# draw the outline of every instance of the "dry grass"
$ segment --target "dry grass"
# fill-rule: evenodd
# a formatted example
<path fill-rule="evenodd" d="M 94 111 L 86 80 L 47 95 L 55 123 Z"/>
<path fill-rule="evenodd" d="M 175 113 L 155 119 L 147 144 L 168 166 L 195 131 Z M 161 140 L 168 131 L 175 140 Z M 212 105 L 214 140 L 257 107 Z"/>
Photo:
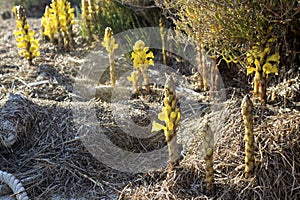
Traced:
<path fill-rule="evenodd" d="M 0 44 L 3 52 L 0 59 L 1 85 L 1 111 L 5 110 L 3 106 L 9 99 L 7 94 L 11 92 L 22 94 L 28 99 L 15 104 L 9 102 L 10 109 L 8 113 L 14 124 L 19 124 L 20 128 L 16 131 L 24 134 L 20 134 L 19 142 L 10 148 L 0 147 L 0 169 L 11 173 L 21 180 L 28 194 L 31 199 L 71 199 L 217 199 L 296 199 L 300 194 L 300 160 L 299 101 L 298 78 L 286 85 L 280 84 L 273 90 L 278 91 L 278 98 L 264 110 L 256 106 L 255 113 L 255 133 L 256 149 L 255 154 L 256 164 L 254 177 L 245 180 L 243 173 L 244 150 L 243 137 L 244 129 L 240 112 L 240 97 L 231 99 L 223 103 L 223 110 L 207 113 L 206 116 L 216 123 L 221 115 L 222 121 L 216 125 L 217 133 L 215 148 L 215 188 L 213 194 L 206 194 L 205 187 L 205 164 L 201 154 L 201 141 L 196 129 L 187 130 L 181 133 L 188 134 L 194 134 L 194 140 L 188 145 L 187 154 L 180 164 L 171 171 L 163 169 L 154 172 L 134 174 L 124 173 L 113 169 L 105 165 L 91 155 L 84 145 L 78 133 L 79 128 L 74 121 L 74 108 L 79 104 L 71 101 L 72 83 L 80 64 L 70 61 L 78 59 L 75 55 L 82 53 L 78 50 L 73 56 L 56 52 L 46 44 L 42 44 L 45 57 L 37 60 L 38 66 L 30 76 L 26 73 L 26 69 L 18 55 L 12 35 L 14 20 L 4 20 Z M 119 137 L 119 131 L 111 115 L 109 104 L 97 102 L 97 119 L 103 124 L 109 124 L 109 135 L 112 141 L 120 147 L 128 150 L 141 152 L 159 148 L 166 145 L 159 135 L 148 139 L 162 141 L 151 145 L 147 144 L 148 141 L 127 136 Z M 144 117 L 146 108 L 138 101 L 131 101 L 132 110 L 131 117 L 136 123 L 145 124 L 150 123 Z M 202 117 L 188 122 L 183 118 L 183 122 L 201 126 Z M 81 106 L 83 115 L 87 113 L 91 107 L 87 104 Z M 286 89 L 292 89 L 283 94 L 279 94 Z M 32 21 L 34 26 L 40 21 Z M 201 104 L 207 104 L 204 100 Z"/>
<path fill-rule="evenodd" d="M 129 185 L 123 190 L 121 199 L 224 199 L 297 199 L 300 194 L 300 169 L 299 171 L 300 159 L 299 155 L 300 147 L 300 135 L 299 124 L 300 116 L 298 111 L 290 113 L 281 113 L 270 110 L 257 110 L 255 129 L 255 133 L 256 149 L 255 154 L 256 164 L 254 176 L 248 179 L 244 179 L 244 155 L 243 132 L 244 129 L 240 112 L 240 101 L 232 101 L 226 107 L 226 123 L 222 127 L 215 146 L 215 189 L 213 194 L 206 194 L 205 187 L 205 163 L 201 156 L 201 141 L 195 140 L 191 145 L 187 155 L 178 167 L 174 170 L 170 172 L 166 171 L 157 172 L 149 174 L 145 177 L 140 185 L 135 184 Z"/>
<path fill-rule="evenodd" d="M 167 169 L 163 169 L 145 174 L 134 175 L 117 171 L 106 166 L 93 157 L 86 149 L 77 133 L 74 122 L 74 115 L 71 108 L 75 104 L 43 100 L 33 100 L 30 112 L 35 115 L 36 122 L 24 124 L 24 127 L 30 126 L 32 131 L 12 148 L 1 150 L 1 169 L 14 173 L 23 183 L 31 199 L 48 199 L 60 194 L 67 198 L 102 199 L 206 199 L 214 198 L 227 199 L 247 199 L 251 196 L 255 199 L 296 199 L 300 194 L 300 172 L 299 168 L 300 162 L 300 138 L 299 123 L 300 117 L 299 112 L 280 113 L 279 109 L 256 109 L 255 132 L 256 149 L 255 154 L 256 164 L 254 176 L 248 179 L 244 179 L 244 154 L 243 133 L 244 129 L 240 112 L 240 100 L 229 100 L 222 111 L 207 114 L 209 118 L 220 116 L 218 112 L 222 112 L 225 122 L 219 131 L 215 146 L 215 186 L 213 194 L 206 194 L 205 187 L 205 165 L 201 153 L 201 141 L 197 135 L 191 144 L 183 161 L 171 171 Z M 136 141 L 132 138 L 127 137 L 124 143 L 125 138 L 116 140 L 120 146 L 141 146 L 140 141 Z M 103 119 L 111 111 L 103 104 L 97 104 L 102 113 L 98 116 L 107 122 L 112 122 L 110 118 Z M 15 119 L 21 120 L 21 109 L 25 113 L 29 110 L 23 105 L 16 114 Z"/>

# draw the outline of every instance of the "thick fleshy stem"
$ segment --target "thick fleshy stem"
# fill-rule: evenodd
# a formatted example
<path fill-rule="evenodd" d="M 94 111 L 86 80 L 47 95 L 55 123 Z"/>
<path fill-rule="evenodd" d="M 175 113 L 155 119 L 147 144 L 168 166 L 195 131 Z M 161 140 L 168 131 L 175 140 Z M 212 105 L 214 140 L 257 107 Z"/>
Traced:
<path fill-rule="evenodd" d="M 208 123 L 206 123 L 204 129 L 202 130 L 203 144 L 202 151 L 206 165 L 205 167 L 206 171 L 206 189 L 207 193 L 211 193 L 213 190 L 214 174 L 214 170 L 213 166 L 214 164 L 213 159 L 214 147 L 213 149 L 214 141 L 214 137 L 211 129 L 208 125 Z"/>
<path fill-rule="evenodd" d="M 141 65 L 140 70 L 143 76 L 145 88 L 146 90 L 146 94 L 150 94 L 149 78 L 148 73 L 148 66 L 142 66 Z"/>
<path fill-rule="evenodd" d="M 91 23 L 92 19 L 92 18 L 89 7 L 89 3 L 88 0 L 82 0 L 81 4 L 82 6 L 82 17 L 84 21 L 85 27 L 87 31 L 88 41 L 91 42 L 92 40 L 92 29 L 91 31 L 92 27 L 91 28 L 92 21 Z"/>
<path fill-rule="evenodd" d="M 201 44 L 197 49 L 198 57 L 198 64 L 199 82 L 199 90 L 202 91 L 206 91 L 208 90 L 207 77 L 208 77 L 207 74 L 206 57 L 206 51 L 204 45 L 205 44 Z"/>
<path fill-rule="evenodd" d="M 180 119 L 180 113 L 178 105 L 178 101 L 175 90 L 175 84 L 174 80 L 171 75 L 170 77 L 169 75 L 165 84 L 164 95 L 164 101 L 163 99 L 164 106 L 161 113 L 159 113 L 158 118 L 160 121 L 164 121 L 166 125 L 163 125 L 159 123 L 153 122 L 152 131 L 157 131 L 164 130 L 166 141 L 168 145 L 170 166 L 171 168 L 173 164 L 177 164 L 177 163 L 181 157 L 182 145 L 178 143 L 177 142 L 177 138 L 176 129 L 178 125 L 178 123 Z"/>
<path fill-rule="evenodd" d="M 165 51 L 166 47 L 165 41 L 166 39 L 166 34 L 165 25 L 163 17 L 161 17 L 159 21 L 160 31 L 161 38 L 162 42 L 162 51 L 163 61 L 164 65 L 167 65 L 167 61 L 166 50 Z"/>
<path fill-rule="evenodd" d="M 110 27 L 106 27 L 105 31 L 104 40 L 102 43 L 102 44 L 106 49 L 109 54 L 110 72 L 110 78 L 111 86 L 113 86 L 114 87 L 116 83 L 115 72 L 114 54 L 114 50 L 118 48 L 118 44 L 115 43 L 115 40 L 113 36 L 113 32 L 111 28 Z"/>
<path fill-rule="evenodd" d="M 253 104 L 248 95 L 246 95 L 243 100 L 241 106 L 242 110 L 242 114 L 244 122 L 245 130 L 245 134 L 244 138 L 245 144 L 245 177 L 247 178 L 253 174 L 254 164 L 254 143 L 253 124 L 253 115 L 252 117 Z"/>

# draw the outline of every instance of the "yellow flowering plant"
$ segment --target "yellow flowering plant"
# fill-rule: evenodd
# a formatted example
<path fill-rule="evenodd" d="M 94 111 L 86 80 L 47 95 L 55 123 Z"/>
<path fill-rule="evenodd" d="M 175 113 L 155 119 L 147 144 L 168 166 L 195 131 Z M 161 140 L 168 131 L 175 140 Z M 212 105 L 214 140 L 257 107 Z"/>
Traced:
<path fill-rule="evenodd" d="M 153 60 L 154 56 L 152 51 L 149 50 L 149 47 L 146 47 L 144 42 L 140 40 L 138 40 L 133 47 L 133 51 L 131 55 L 131 59 L 133 60 L 133 65 L 135 70 L 140 70 L 143 76 L 147 94 L 149 94 L 150 91 L 149 84 L 148 69 L 149 65 L 154 65 L 154 61 Z"/>
<path fill-rule="evenodd" d="M 138 92 L 138 86 L 137 86 L 139 78 L 140 72 L 137 70 L 133 70 L 135 71 L 131 72 L 131 75 L 127 77 L 127 80 L 131 82 L 132 82 L 133 90 L 135 91 L 132 93 L 137 94 Z"/>
<path fill-rule="evenodd" d="M 154 57 L 153 52 L 149 51 L 149 47 L 146 47 L 144 42 L 140 40 L 138 40 L 133 47 L 133 51 L 131 57 L 133 61 L 134 68 L 139 69 L 137 68 L 143 67 L 147 67 L 150 65 L 154 65 L 153 59 Z"/>
<path fill-rule="evenodd" d="M 52 1 L 49 7 L 47 6 L 45 10 L 44 16 L 43 16 L 41 21 L 42 23 L 42 34 L 46 39 L 49 38 L 51 42 L 55 43 L 57 39 L 57 41 L 59 48 L 64 47 L 65 50 L 73 49 L 74 45 L 74 38 L 73 27 L 76 23 L 75 19 L 74 18 L 74 8 L 71 7 L 70 3 L 66 0 L 52 0 Z"/>
<path fill-rule="evenodd" d="M 114 88 L 116 80 L 115 78 L 115 74 L 114 59 L 114 50 L 118 48 L 118 44 L 115 43 L 115 38 L 114 40 L 112 29 L 109 27 L 108 26 L 105 30 L 104 41 L 102 43 L 103 46 L 105 47 L 109 54 L 110 72 L 110 76 L 111 84 Z"/>
<path fill-rule="evenodd" d="M 49 6 L 46 6 L 44 14 L 42 18 L 41 19 L 41 33 L 44 39 L 46 40 L 50 40 L 52 43 L 54 40 L 54 27 L 51 22 L 50 19 L 50 13 L 51 15 L 50 11 Z"/>
<path fill-rule="evenodd" d="M 16 30 L 14 31 L 14 35 L 17 43 L 17 47 L 20 49 L 19 54 L 27 59 L 30 65 L 34 64 L 32 62 L 33 58 L 39 57 L 40 53 L 39 48 L 40 48 L 38 40 L 34 38 L 35 33 L 34 31 L 30 29 L 30 25 L 27 22 L 27 20 L 25 14 L 25 10 L 23 6 L 15 6 L 12 10 L 14 13 L 16 17 Z"/>
<path fill-rule="evenodd" d="M 266 103 L 266 79 L 268 79 L 268 75 L 271 73 L 278 75 L 278 70 L 277 66 L 280 62 L 280 56 L 278 52 L 274 53 L 275 54 L 270 55 L 271 51 L 271 46 L 270 48 L 271 43 L 275 41 L 277 39 L 273 38 L 271 38 L 266 41 L 265 45 L 264 45 L 258 42 L 248 51 L 246 55 L 247 66 L 247 75 L 249 75 L 255 72 L 255 75 L 253 83 L 253 93 L 255 97 L 259 96 L 262 103 L 264 106 Z"/>
<path fill-rule="evenodd" d="M 182 146 L 179 144 L 177 142 L 176 128 L 177 128 L 179 121 L 181 117 L 180 111 L 177 103 L 178 101 L 175 90 L 175 83 L 172 77 L 173 76 L 169 76 L 166 82 L 164 92 L 164 99 L 163 101 L 164 105 L 161 112 L 157 115 L 159 120 L 164 122 L 164 125 L 160 123 L 158 123 L 154 121 L 152 125 L 152 132 L 156 132 L 162 130 L 163 130 L 165 135 L 166 141 L 168 144 L 169 156 L 171 163 L 174 163 L 179 160 L 181 154 Z"/>
<path fill-rule="evenodd" d="M 255 162 L 254 153 L 255 148 L 254 143 L 254 135 L 253 130 L 254 126 L 253 117 L 252 110 L 253 112 L 253 104 L 251 100 L 248 95 L 246 95 L 243 100 L 241 106 L 241 111 L 243 118 L 245 129 L 245 134 L 244 138 L 245 144 L 245 177 L 247 178 L 253 174 L 254 166 Z"/>
<path fill-rule="evenodd" d="M 88 38 L 89 42 L 91 42 L 93 38 L 92 37 L 92 33 L 94 32 L 95 26 L 99 23 L 98 21 L 98 17 L 99 7 L 95 1 L 93 0 L 82 0 L 81 3 L 82 8 L 82 12 L 81 16 L 83 20 L 84 24 L 84 27 L 87 33 Z"/>

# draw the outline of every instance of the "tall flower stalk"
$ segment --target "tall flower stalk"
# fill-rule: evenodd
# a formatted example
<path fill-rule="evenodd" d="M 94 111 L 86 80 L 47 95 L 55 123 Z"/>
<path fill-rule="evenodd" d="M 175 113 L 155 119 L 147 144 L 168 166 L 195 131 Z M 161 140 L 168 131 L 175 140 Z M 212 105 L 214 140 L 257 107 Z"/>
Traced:
<path fill-rule="evenodd" d="M 163 130 L 164 132 L 166 141 L 168 145 L 169 157 L 170 162 L 171 164 L 175 163 L 180 159 L 181 155 L 182 145 L 177 143 L 177 138 L 176 129 L 179 123 L 180 117 L 181 117 L 180 112 L 178 105 L 178 101 L 175 90 L 175 83 L 172 77 L 170 76 L 169 76 L 165 84 L 164 93 L 164 99 L 163 101 L 164 105 L 162 109 L 162 112 L 158 114 L 158 118 L 159 120 L 164 122 L 164 125 L 161 124 L 154 121 L 152 127 L 152 132 Z"/>
<path fill-rule="evenodd" d="M 213 189 L 214 175 L 214 170 L 213 166 L 214 166 L 213 160 L 214 148 L 213 149 L 214 141 L 214 136 L 211 129 L 208 125 L 208 123 L 206 123 L 204 128 L 201 133 L 203 138 L 203 144 L 202 151 L 206 165 L 205 167 L 206 171 L 206 187 L 207 193 L 211 193 Z"/>
<path fill-rule="evenodd" d="M 52 0 L 51 5 L 46 7 L 44 15 L 42 18 L 42 34 L 44 38 L 49 39 L 52 43 L 56 43 L 57 42 L 59 48 L 64 48 L 64 50 L 69 50 L 74 48 L 74 36 L 73 27 L 76 22 L 74 18 L 74 8 L 71 7 L 70 3 L 66 0 Z"/>
<path fill-rule="evenodd" d="M 143 75 L 144 83 L 146 89 L 146 93 L 149 94 L 150 92 L 149 82 L 148 69 L 149 65 L 154 65 L 153 59 L 154 57 L 153 52 L 149 50 L 149 47 L 146 47 L 144 42 L 140 40 L 138 40 L 133 47 L 133 53 L 132 51 L 131 57 L 133 61 L 133 65 L 135 70 L 139 70 L 142 74 Z"/>
<path fill-rule="evenodd" d="M 266 80 L 268 79 L 268 75 L 271 73 L 278 75 L 278 69 L 276 65 L 279 64 L 280 60 L 280 56 L 278 52 L 274 54 L 270 55 L 271 51 L 271 44 L 277 39 L 275 38 L 271 38 L 266 41 L 266 43 L 258 43 L 252 47 L 252 49 L 248 51 L 247 55 L 246 53 L 247 59 L 247 75 L 251 74 L 255 71 L 255 74 L 253 82 L 253 93 L 254 97 L 259 97 L 262 104 L 263 105 L 267 104 L 266 103 L 266 87 L 267 89 Z"/>
<path fill-rule="evenodd" d="M 110 76 L 111 86 L 113 86 L 114 87 L 116 82 L 115 73 L 114 56 L 114 50 L 118 48 L 118 44 L 115 43 L 115 38 L 114 40 L 112 29 L 109 27 L 108 26 L 105 30 L 104 41 L 102 43 L 103 46 L 105 47 L 109 54 L 110 72 Z"/>
<path fill-rule="evenodd" d="M 16 6 L 12 9 L 16 17 L 16 31 L 15 29 L 14 34 L 17 44 L 18 48 L 20 49 L 19 54 L 27 59 L 29 63 L 29 65 L 33 65 L 33 59 L 39 56 L 40 54 L 39 48 L 40 48 L 38 40 L 34 38 L 35 32 L 31 30 L 26 18 L 25 14 L 25 10 L 23 6 Z"/>
<path fill-rule="evenodd" d="M 166 47 L 166 34 L 165 25 L 163 17 L 161 17 L 159 21 L 160 31 L 161 38 L 162 44 L 162 51 L 163 61 L 164 65 L 167 65 Z"/>
<path fill-rule="evenodd" d="M 253 174 L 254 164 L 254 143 L 253 124 L 253 115 L 252 117 L 253 104 L 248 95 L 246 95 L 243 100 L 241 106 L 242 110 L 242 114 L 244 122 L 245 130 L 245 134 L 244 138 L 245 142 L 245 177 L 247 178 L 251 175 Z"/>
<path fill-rule="evenodd" d="M 99 7 L 95 2 L 95 0 L 82 0 L 81 4 L 82 6 L 82 12 L 81 16 L 82 16 L 85 28 L 87 32 L 88 40 L 90 42 L 92 42 L 93 39 L 92 34 L 94 31 L 94 26 L 96 26 L 98 22 L 99 23 L 97 19 L 97 15 L 99 11 Z"/>

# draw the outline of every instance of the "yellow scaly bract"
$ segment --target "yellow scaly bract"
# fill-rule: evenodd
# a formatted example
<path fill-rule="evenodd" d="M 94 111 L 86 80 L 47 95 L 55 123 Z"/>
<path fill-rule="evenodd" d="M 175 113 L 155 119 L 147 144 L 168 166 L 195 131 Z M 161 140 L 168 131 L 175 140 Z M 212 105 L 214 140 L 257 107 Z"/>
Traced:
<path fill-rule="evenodd" d="M 102 44 L 106 49 L 109 53 L 113 52 L 114 50 L 118 48 L 118 44 L 115 43 L 115 40 L 113 36 L 113 33 L 110 27 L 108 27 L 105 29 L 104 42 L 103 40 Z"/>
<path fill-rule="evenodd" d="M 71 7 L 70 3 L 66 0 L 52 0 L 50 7 L 46 7 L 44 15 L 42 18 L 43 35 L 49 37 L 53 43 L 54 37 L 62 37 L 64 38 L 59 38 L 57 39 L 63 41 L 65 46 L 67 45 L 71 46 L 73 41 L 73 31 L 72 33 L 73 25 L 77 23 L 74 19 L 74 8 L 71 8 Z"/>
<path fill-rule="evenodd" d="M 127 80 L 131 82 L 132 82 L 132 83 L 134 87 L 135 88 L 137 84 L 139 77 L 139 71 L 135 70 L 132 72 L 131 71 L 131 75 L 127 77 Z"/>
<path fill-rule="evenodd" d="M 139 40 L 135 43 L 131 57 L 133 61 L 134 68 L 139 69 L 137 68 L 143 67 L 147 67 L 150 65 L 154 65 L 153 59 L 154 57 L 153 52 L 149 51 L 149 47 L 145 47 L 145 43 L 143 41 Z"/>
<path fill-rule="evenodd" d="M 267 76 L 268 78 L 268 74 L 273 73 L 277 75 L 278 75 L 278 69 L 276 65 L 279 64 L 280 60 L 280 56 L 278 52 L 266 58 L 266 56 L 270 54 L 271 49 L 270 47 L 270 43 L 274 42 L 276 38 L 272 38 L 268 40 L 266 45 L 263 49 L 259 43 L 258 44 L 252 47 L 252 49 L 246 54 L 247 58 L 247 65 L 248 63 L 247 71 L 247 75 L 248 75 L 254 72 L 257 72 L 258 69 L 262 69 L 262 70 Z M 256 67 L 251 67 L 254 65 Z"/>
<path fill-rule="evenodd" d="M 161 121 L 165 122 L 165 125 L 163 125 L 154 121 L 153 123 L 152 130 L 150 131 L 154 132 L 162 130 L 164 130 L 167 142 L 171 140 L 174 134 L 177 125 L 181 117 L 179 109 L 176 105 L 177 101 L 176 95 L 166 87 L 165 90 L 164 107 L 162 108 L 162 112 L 158 114 L 158 119 Z"/>
<path fill-rule="evenodd" d="M 38 40 L 34 38 L 35 33 L 32 29 L 31 31 L 29 24 L 27 22 L 24 8 L 21 6 L 16 6 L 12 9 L 15 14 L 17 19 L 16 30 L 15 29 L 14 34 L 17 44 L 18 48 L 21 49 L 19 53 L 21 56 L 26 58 L 30 63 L 31 64 L 33 58 L 37 58 L 40 54 L 39 49 L 40 48 Z"/>

